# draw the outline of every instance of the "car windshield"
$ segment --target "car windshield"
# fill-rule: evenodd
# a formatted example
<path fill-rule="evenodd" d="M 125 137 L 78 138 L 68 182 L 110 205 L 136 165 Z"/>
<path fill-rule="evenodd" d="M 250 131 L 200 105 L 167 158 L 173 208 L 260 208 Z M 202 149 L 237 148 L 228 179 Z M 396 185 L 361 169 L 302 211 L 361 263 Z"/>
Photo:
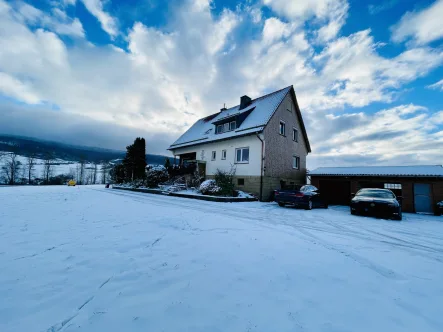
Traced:
<path fill-rule="evenodd" d="M 388 191 L 376 190 L 362 190 L 358 192 L 356 196 L 372 197 L 379 198 L 393 198 L 395 197 L 394 194 Z"/>
<path fill-rule="evenodd" d="M 317 188 L 311 185 L 306 185 L 302 187 L 301 186 L 300 191 L 307 192 L 317 191 Z"/>

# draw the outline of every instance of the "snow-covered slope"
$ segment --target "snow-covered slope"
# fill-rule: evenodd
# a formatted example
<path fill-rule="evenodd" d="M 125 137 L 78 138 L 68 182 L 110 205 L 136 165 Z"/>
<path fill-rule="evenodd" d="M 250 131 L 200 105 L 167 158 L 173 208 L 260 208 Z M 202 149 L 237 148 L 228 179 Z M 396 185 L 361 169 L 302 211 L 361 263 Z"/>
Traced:
<path fill-rule="evenodd" d="M 0 187 L 0 331 L 14 332 L 33 331 L 116 331 L 193 331 L 263 331 L 352 331 L 367 332 L 440 331 L 443 324 L 442 308 L 443 296 L 443 218 L 404 214 L 404 221 L 400 222 L 353 216 L 344 207 L 307 211 L 280 207 L 267 203 L 216 203 L 118 191 L 97 186 L 91 187 L 42 187 Z"/>

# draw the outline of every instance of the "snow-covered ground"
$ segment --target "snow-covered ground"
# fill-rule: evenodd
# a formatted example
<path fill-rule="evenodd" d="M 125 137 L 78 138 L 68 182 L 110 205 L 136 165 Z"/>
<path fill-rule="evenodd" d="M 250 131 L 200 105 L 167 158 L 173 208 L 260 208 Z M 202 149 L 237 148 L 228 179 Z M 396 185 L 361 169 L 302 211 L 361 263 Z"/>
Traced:
<path fill-rule="evenodd" d="M 309 211 L 278 207 L 271 203 L 217 203 L 105 189 L 101 186 L 81 187 L 2 187 L 0 191 L 0 332 L 57 331 L 267 331 L 443 331 L 443 218 L 405 213 L 403 222 L 351 216 L 345 206 Z"/>

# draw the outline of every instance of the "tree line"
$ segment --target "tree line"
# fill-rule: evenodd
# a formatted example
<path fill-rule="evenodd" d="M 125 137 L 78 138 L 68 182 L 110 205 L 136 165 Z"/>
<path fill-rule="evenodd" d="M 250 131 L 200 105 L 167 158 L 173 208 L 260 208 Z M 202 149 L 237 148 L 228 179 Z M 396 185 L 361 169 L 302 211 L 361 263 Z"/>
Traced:
<path fill-rule="evenodd" d="M 73 179 L 79 184 L 87 184 L 108 183 L 110 179 L 110 171 L 113 165 L 107 161 L 89 163 L 83 158 L 66 172 L 56 174 L 56 167 L 60 166 L 60 162 L 55 159 L 53 153 L 48 152 L 42 156 L 38 156 L 34 153 L 22 157 L 15 152 L 0 152 L 0 184 L 17 185 L 55 185 L 66 184 L 69 180 Z"/>

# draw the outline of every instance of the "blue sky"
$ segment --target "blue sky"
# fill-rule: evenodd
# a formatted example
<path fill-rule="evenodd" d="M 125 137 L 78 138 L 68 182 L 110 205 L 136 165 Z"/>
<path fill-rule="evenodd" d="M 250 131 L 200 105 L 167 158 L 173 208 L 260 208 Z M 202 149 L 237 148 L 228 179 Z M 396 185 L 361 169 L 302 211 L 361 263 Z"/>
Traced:
<path fill-rule="evenodd" d="M 253 98 L 293 84 L 306 123 L 313 152 L 308 159 L 308 167 L 335 165 L 443 164 L 443 156 L 443 0 L 388 0 L 384 1 L 330 0 L 248 0 L 244 1 L 220 0 L 60 0 L 0 1 L 0 132 L 51 139 L 71 143 L 122 149 L 136 136 L 145 136 L 149 153 L 167 153 L 166 148 L 198 118 L 218 111 L 223 105 L 234 106 L 245 93 Z"/>

